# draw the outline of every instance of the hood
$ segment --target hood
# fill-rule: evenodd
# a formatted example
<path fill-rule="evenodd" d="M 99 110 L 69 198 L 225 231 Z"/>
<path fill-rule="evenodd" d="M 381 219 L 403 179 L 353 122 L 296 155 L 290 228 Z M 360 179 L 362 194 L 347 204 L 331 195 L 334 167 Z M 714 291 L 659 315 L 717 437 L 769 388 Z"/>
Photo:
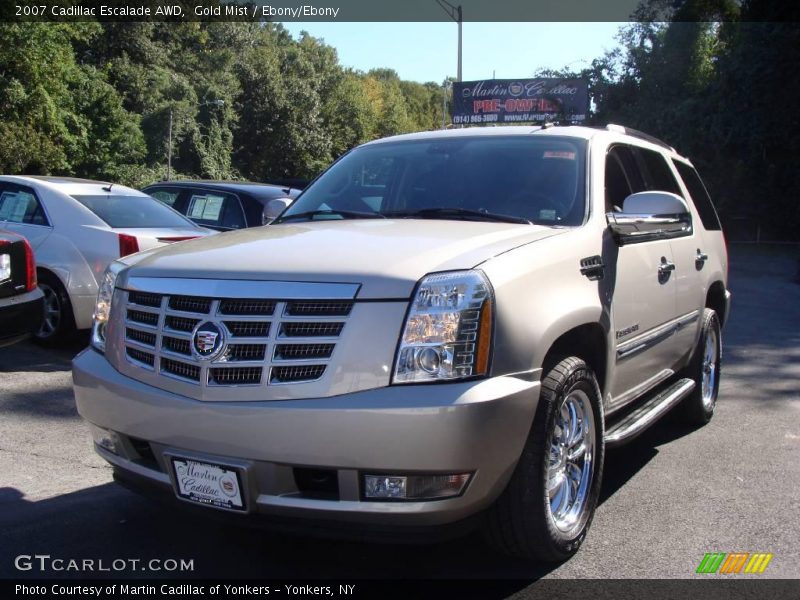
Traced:
<path fill-rule="evenodd" d="M 418 280 L 430 272 L 472 268 L 497 255 L 519 246 L 561 233 L 563 230 L 540 226 L 466 221 L 392 219 L 366 219 L 362 220 L 329 220 L 260 227 L 200 238 L 127 257 L 123 262 L 133 265 L 128 275 L 145 277 L 224 279 L 318 282 L 361 284 L 358 299 L 409 298 Z"/>

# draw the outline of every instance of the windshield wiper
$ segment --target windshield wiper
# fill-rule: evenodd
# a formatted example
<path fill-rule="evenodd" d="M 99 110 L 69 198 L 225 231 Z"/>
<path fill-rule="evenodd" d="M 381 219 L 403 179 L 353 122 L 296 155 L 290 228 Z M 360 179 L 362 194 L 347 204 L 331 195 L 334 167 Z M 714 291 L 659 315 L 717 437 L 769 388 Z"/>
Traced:
<path fill-rule="evenodd" d="M 388 218 L 384 215 L 377 212 L 369 212 L 331 209 L 318 209 L 316 210 L 308 211 L 287 215 L 274 221 L 275 224 L 281 223 L 292 220 L 300 220 L 304 219 L 309 220 L 316 216 L 340 216 L 345 219 L 372 218 Z"/>
<path fill-rule="evenodd" d="M 524 224 L 531 224 L 533 222 L 525 218 L 511 215 L 499 214 L 481 210 L 476 210 L 454 207 L 440 207 L 436 208 L 427 208 L 414 211 L 397 211 L 384 214 L 389 217 L 409 217 L 432 218 L 462 217 L 482 220 Z"/>

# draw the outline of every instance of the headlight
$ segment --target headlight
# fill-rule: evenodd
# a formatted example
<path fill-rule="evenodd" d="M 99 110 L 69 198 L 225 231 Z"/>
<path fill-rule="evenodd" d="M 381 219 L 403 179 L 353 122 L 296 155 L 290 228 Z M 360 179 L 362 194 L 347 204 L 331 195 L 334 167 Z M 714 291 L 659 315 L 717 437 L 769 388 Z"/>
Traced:
<path fill-rule="evenodd" d="M 420 281 L 406 320 L 402 337 L 400 341 L 394 373 L 394 383 L 406 383 L 449 380 L 485 375 L 488 371 L 489 357 L 492 331 L 492 289 L 486 277 L 479 271 L 471 270 L 428 275 Z"/>
<path fill-rule="evenodd" d="M 127 266 L 119 262 L 112 262 L 106 270 L 101 280 L 93 316 L 91 343 L 95 348 L 101 351 L 105 351 L 105 329 L 109 318 L 115 285 L 116 279 L 119 272 Z"/>

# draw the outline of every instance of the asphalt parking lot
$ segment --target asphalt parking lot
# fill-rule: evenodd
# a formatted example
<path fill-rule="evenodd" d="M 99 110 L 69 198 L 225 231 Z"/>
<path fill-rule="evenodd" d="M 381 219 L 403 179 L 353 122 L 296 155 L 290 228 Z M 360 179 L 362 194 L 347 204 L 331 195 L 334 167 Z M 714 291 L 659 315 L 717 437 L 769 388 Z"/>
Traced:
<path fill-rule="evenodd" d="M 724 332 L 724 367 L 717 414 L 709 425 L 698 430 L 686 429 L 673 419 L 660 423 L 632 444 L 608 453 L 600 507 L 585 545 L 574 559 L 555 568 L 494 556 L 477 536 L 430 546 L 369 544 L 310 539 L 236 528 L 159 507 L 113 484 L 110 469 L 92 450 L 88 432 L 76 412 L 71 388 L 70 361 L 86 340 L 60 351 L 44 350 L 26 342 L 0 351 L 0 577 L 39 577 L 57 574 L 16 571 L 13 560 L 20 554 L 44 554 L 66 558 L 194 559 L 194 571 L 172 576 L 303 578 L 480 578 L 521 580 L 520 589 L 539 578 L 690 578 L 706 552 L 769 552 L 775 554 L 763 577 L 800 578 L 800 285 L 796 281 L 798 251 L 733 247 L 730 290 L 734 293 L 732 318 Z M 114 572 L 114 576 L 142 576 L 135 572 Z"/>

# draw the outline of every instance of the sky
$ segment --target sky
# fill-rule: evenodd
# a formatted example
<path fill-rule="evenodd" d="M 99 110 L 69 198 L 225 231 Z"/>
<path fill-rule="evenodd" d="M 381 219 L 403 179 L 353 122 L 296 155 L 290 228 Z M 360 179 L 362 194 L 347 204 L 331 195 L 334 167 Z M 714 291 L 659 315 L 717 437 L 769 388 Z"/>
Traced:
<path fill-rule="evenodd" d="M 463 81 L 492 78 L 511 79 L 530 77 L 540 68 L 560 68 L 568 65 L 575 70 L 580 70 L 595 58 L 618 45 L 614 38 L 622 23 L 595 22 L 545 23 L 514 23 L 464 22 L 463 27 Z M 380 23 L 308 22 L 282 23 L 296 39 L 303 30 L 337 49 L 340 62 L 343 66 L 365 71 L 374 68 L 392 68 L 404 79 L 420 82 L 432 81 L 440 83 L 448 76 L 456 77 L 457 68 L 457 25 L 453 22 L 430 22 L 424 23 L 402 22 Z"/>

